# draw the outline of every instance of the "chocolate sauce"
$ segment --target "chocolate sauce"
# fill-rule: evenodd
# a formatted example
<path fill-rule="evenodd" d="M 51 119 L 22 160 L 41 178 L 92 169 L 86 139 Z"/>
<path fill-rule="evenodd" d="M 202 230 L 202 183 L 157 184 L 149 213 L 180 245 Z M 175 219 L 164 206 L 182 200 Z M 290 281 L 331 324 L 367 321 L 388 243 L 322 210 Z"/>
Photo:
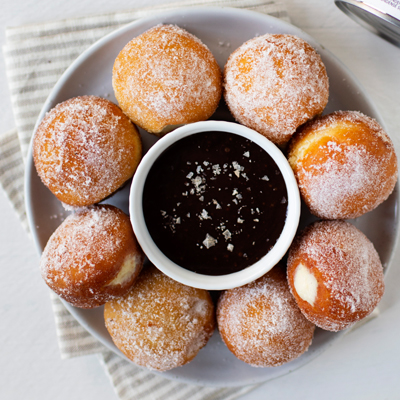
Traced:
<path fill-rule="evenodd" d="M 145 184 L 143 196 L 143 208 L 145 220 L 150 234 L 157 246 L 170 260 L 187 269 L 201 274 L 214 275 L 223 275 L 239 271 L 253 264 L 269 252 L 281 234 L 286 219 L 287 207 L 287 193 L 285 183 L 280 171 L 273 159 L 260 147 L 253 142 L 238 135 L 224 132 L 201 132 L 181 139 L 164 151 L 154 163 L 149 173 Z"/>

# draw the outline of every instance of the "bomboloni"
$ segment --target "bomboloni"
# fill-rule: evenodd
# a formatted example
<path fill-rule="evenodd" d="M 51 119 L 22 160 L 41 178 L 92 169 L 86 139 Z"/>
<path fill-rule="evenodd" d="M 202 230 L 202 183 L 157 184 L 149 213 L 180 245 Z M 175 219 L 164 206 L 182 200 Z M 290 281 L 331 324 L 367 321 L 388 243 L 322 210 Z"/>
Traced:
<path fill-rule="evenodd" d="M 145 258 L 135 238 L 128 216 L 116 207 L 107 205 L 96 205 L 79 211 L 67 217 L 51 236 L 42 254 L 40 265 L 42 277 L 50 288 L 62 298 L 74 306 L 81 308 L 93 308 L 102 305 L 108 300 L 125 294 L 135 281 L 141 270 Z"/>
<path fill-rule="evenodd" d="M 165 275 L 150 264 L 145 266 L 136 283 L 127 294 L 122 297 L 106 303 L 104 311 L 105 324 L 116 346 L 134 363 L 152 370 L 165 371 L 188 363 L 196 356 L 201 348 L 205 346 L 215 329 L 215 318 L 214 305 L 207 291 L 187 286 L 177 282 Z"/>
<path fill-rule="evenodd" d="M 348 219 L 358 217 L 374 209 L 389 197 L 395 186 L 397 179 L 397 159 L 393 143 L 386 133 L 376 120 L 357 111 L 339 111 L 322 117 L 317 118 L 301 127 L 289 144 L 288 160 L 295 174 L 302 197 L 312 213 L 317 216 L 324 219 Z"/>
<path fill-rule="evenodd" d="M 231 54 L 224 68 L 224 97 L 231 112 L 237 121 L 259 132 L 278 145 L 285 145 L 299 126 L 323 111 L 328 101 L 329 91 L 329 83 L 325 67 L 319 55 L 307 42 L 296 36 L 284 34 L 267 34 L 247 41 Z"/>
<path fill-rule="evenodd" d="M 222 76 L 220 68 L 210 50 L 196 37 L 185 30 L 174 25 L 158 25 L 143 33 L 129 42 L 118 55 L 114 63 L 112 81 L 115 95 L 121 108 L 132 121 L 145 130 L 160 136 L 165 133 L 180 125 L 208 119 L 215 111 L 220 101 L 222 90 Z"/>
<path fill-rule="evenodd" d="M 307 350 L 312 341 L 315 325 L 304 317 L 290 292 L 286 277 L 285 271 L 279 264 L 261 278 L 249 284 L 223 292 L 218 302 L 217 311 L 217 322 L 222 339 L 232 353 L 241 360 L 255 367 L 275 367 L 296 359 Z"/>
<path fill-rule="evenodd" d="M 346 328 L 370 314 L 378 304 L 384 292 L 384 280 L 383 269 L 379 256 L 372 243 L 361 231 L 348 222 L 338 220 L 336 221 L 319 221 L 306 228 L 295 240 L 289 251 L 287 274 L 290 288 L 303 314 L 312 322 L 323 329 L 331 331 L 338 331 Z"/>
<path fill-rule="evenodd" d="M 42 181 L 59 200 L 67 205 L 79 207 L 92 205 L 99 202 L 109 196 L 122 186 L 126 181 L 132 177 L 142 156 L 142 147 L 141 138 L 137 129 L 125 115 L 118 106 L 107 100 L 94 96 L 80 96 L 68 100 L 59 104 L 48 112 L 38 127 L 33 140 L 33 155 L 35 167 Z"/>

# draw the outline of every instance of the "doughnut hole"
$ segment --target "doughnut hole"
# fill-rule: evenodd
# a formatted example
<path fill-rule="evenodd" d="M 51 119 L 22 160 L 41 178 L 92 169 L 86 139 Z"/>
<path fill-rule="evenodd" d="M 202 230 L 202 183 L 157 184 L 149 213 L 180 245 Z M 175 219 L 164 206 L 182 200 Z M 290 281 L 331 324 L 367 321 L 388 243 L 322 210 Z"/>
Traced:
<path fill-rule="evenodd" d="M 392 141 L 375 120 L 358 112 L 350 111 L 341 111 L 317 118 L 301 127 L 289 144 L 288 159 L 296 177 L 302 197 L 312 213 L 317 216 L 324 219 L 346 219 L 358 217 L 374 209 L 389 197 L 393 190 L 397 180 L 397 159 Z"/>
<path fill-rule="evenodd" d="M 237 121 L 259 132 L 275 143 L 281 146 L 285 145 L 299 126 L 323 111 L 328 101 L 329 91 L 329 83 L 324 64 L 315 50 L 305 41 L 295 36 L 278 34 L 267 34 L 247 41 L 231 54 L 224 68 L 224 97 L 231 112 Z"/>
<path fill-rule="evenodd" d="M 50 238 L 42 254 L 40 265 L 42 277 L 51 289 L 62 298 L 74 306 L 81 308 L 93 308 L 102 305 L 108 300 L 125 294 L 134 283 L 142 268 L 144 256 L 135 238 L 128 216 L 114 206 L 94 206 L 80 211 L 67 217 Z"/>
<path fill-rule="evenodd" d="M 254 282 L 243 286 L 225 291 L 220 297 L 217 308 L 217 322 L 222 339 L 232 353 L 241 360 L 255 367 L 271 367 L 278 366 L 293 360 L 305 352 L 311 344 L 315 326 L 303 316 L 290 292 L 284 269 L 278 265 L 265 275 Z"/>
<path fill-rule="evenodd" d="M 206 344 L 211 336 L 215 328 L 215 321 L 214 306 L 209 293 L 207 291 L 186 286 L 171 279 L 149 264 L 143 270 L 136 283 L 126 295 L 120 298 L 109 301 L 105 304 L 104 314 L 106 326 L 116 346 L 131 360 L 135 363 L 153 370 L 164 371 L 181 366 L 191 361 Z"/>
<path fill-rule="evenodd" d="M 119 107 L 107 100 L 93 96 L 83 96 L 73 98 L 59 104 L 49 111 L 43 119 L 34 135 L 33 144 L 33 155 L 35 167 L 42 181 L 59 200 L 68 205 L 79 207 L 88 206 L 99 202 L 113 193 L 132 177 L 142 156 L 142 147 L 141 138 L 137 129 L 124 114 Z"/>
<path fill-rule="evenodd" d="M 222 78 L 220 69 L 214 57 L 208 48 L 196 37 L 185 30 L 173 25 L 158 25 L 143 33 L 129 42 L 121 51 L 114 62 L 112 81 L 115 95 L 121 108 L 134 123 L 149 132 L 161 136 L 177 126 L 208 119 L 215 111 L 219 103 L 222 91 Z"/>
<path fill-rule="evenodd" d="M 373 245 L 365 235 L 350 223 L 338 220 L 339 221 L 319 221 L 306 228 L 294 241 L 289 251 L 287 274 L 290 289 L 302 313 L 313 323 L 323 329 L 331 331 L 338 331 L 346 328 L 369 315 L 375 308 L 379 302 L 384 292 L 383 268 L 378 255 Z"/>

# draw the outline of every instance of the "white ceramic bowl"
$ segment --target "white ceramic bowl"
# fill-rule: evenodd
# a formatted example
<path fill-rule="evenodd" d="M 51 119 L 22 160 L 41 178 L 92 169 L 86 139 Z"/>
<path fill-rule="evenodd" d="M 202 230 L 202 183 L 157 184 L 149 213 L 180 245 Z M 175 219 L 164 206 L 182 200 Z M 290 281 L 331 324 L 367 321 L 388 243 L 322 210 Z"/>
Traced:
<path fill-rule="evenodd" d="M 150 261 L 160 270 L 175 280 L 192 287 L 210 290 L 224 290 L 244 285 L 262 276 L 275 266 L 284 256 L 292 242 L 299 223 L 300 213 L 300 199 L 298 187 L 291 168 L 287 160 L 278 147 L 269 140 L 255 131 L 237 123 L 222 121 L 206 121 L 189 124 L 179 128 L 167 134 L 153 145 L 143 158 L 133 178 L 130 193 L 130 217 L 135 234 L 144 252 Z M 271 250 L 257 262 L 242 270 L 231 274 L 213 276 L 196 273 L 181 267 L 166 257 L 153 240 L 147 228 L 143 212 L 143 191 L 147 176 L 153 164 L 162 153 L 173 144 L 183 138 L 193 134 L 206 131 L 221 131 L 239 135 L 254 142 L 266 151 L 276 163 L 281 172 L 285 182 L 288 196 L 288 206 L 285 224 L 279 238 Z"/>

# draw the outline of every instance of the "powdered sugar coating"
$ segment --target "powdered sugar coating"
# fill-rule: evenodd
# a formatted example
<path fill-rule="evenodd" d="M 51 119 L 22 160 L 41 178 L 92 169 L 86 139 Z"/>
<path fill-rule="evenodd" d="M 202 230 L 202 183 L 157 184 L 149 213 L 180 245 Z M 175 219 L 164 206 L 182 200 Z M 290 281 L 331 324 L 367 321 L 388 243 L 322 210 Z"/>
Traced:
<path fill-rule="evenodd" d="M 227 62 L 224 71 L 224 96 L 230 110 L 237 121 L 256 130 L 277 144 L 282 145 L 286 143 L 298 127 L 317 114 L 322 113 L 328 101 L 329 89 L 329 83 L 324 64 L 315 50 L 302 39 L 295 36 L 282 34 L 268 34 L 249 40 L 232 53 Z"/>
<path fill-rule="evenodd" d="M 394 188 L 397 178 L 397 160 L 393 143 L 377 121 L 358 112 L 352 111 L 339 111 L 323 117 L 317 118 L 300 129 L 291 142 L 288 158 L 297 179 L 302 197 L 313 214 L 323 219 L 339 219 L 356 218 L 372 210 L 388 198 Z"/>
<path fill-rule="evenodd" d="M 126 114 L 138 125 L 149 132 L 160 134 L 169 127 L 204 120 L 209 118 L 217 108 L 222 92 L 222 80 L 220 68 L 210 50 L 196 37 L 185 30 L 174 25 L 158 25 L 145 32 L 128 43 L 122 50 L 115 61 L 113 71 L 113 88 L 119 104 Z"/>
<path fill-rule="evenodd" d="M 164 371 L 186 364 L 193 359 L 201 348 L 205 346 L 215 328 L 214 306 L 210 296 L 207 291 L 186 286 L 173 280 L 159 271 L 154 267 L 150 265 L 145 267 L 136 283 L 124 297 L 110 301 L 105 306 L 104 314 L 106 326 L 116 346 L 130 359 L 135 363 L 153 370 Z"/>
<path fill-rule="evenodd" d="M 230 350 L 241 360 L 255 367 L 267 367 L 278 366 L 297 358 L 306 351 L 311 343 L 315 326 L 303 316 L 290 292 L 286 279 L 285 273 L 280 266 L 276 267 L 258 280 L 244 286 L 226 291 L 220 297 L 217 309 L 217 320 L 222 339 Z"/>
<path fill-rule="evenodd" d="M 36 168 L 43 182 L 59 200 L 72 206 L 87 206 L 97 203 L 114 192 L 132 176 L 138 164 L 142 154 L 141 139 L 137 130 L 129 120 L 116 105 L 107 100 L 93 96 L 83 96 L 73 98 L 59 104 L 48 112 L 35 133 L 33 145 L 33 155 Z"/>
<path fill-rule="evenodd" d="M 339 221 L 323 221 L 317 222 L 308 227 L 295 241 L 289 251 L 287 274 L 291 290 L 301 310 L 307 318 L 321 328 L 332 331 L 337 331 L 345 328 L 370 314 L 378 304 L 384 291 L 383 268 L 378 254 L 373 245 L 365 235 L 354 226 L 347 222 L 338 220 Z M 295 271 L 301 263 L 318 281 L 317 293 L 313 306 L 305 301 L 297 294 L 294 282 Z"/>
<path fill-rule="evenodd" d="M 133 283 L 138 275 L 143 265 L 144 257 L 133 233 L 129 218 L 120 210 L 112 206 L 93 206 L 89 208 L 68 216 L 51 236 L 42 254 L 40 265 L 42 277 L 50 288 L 61 297 L 75 306 L 83 308 L 92 308 L 103 304 L 110 299 L 125 293 Z"/>

